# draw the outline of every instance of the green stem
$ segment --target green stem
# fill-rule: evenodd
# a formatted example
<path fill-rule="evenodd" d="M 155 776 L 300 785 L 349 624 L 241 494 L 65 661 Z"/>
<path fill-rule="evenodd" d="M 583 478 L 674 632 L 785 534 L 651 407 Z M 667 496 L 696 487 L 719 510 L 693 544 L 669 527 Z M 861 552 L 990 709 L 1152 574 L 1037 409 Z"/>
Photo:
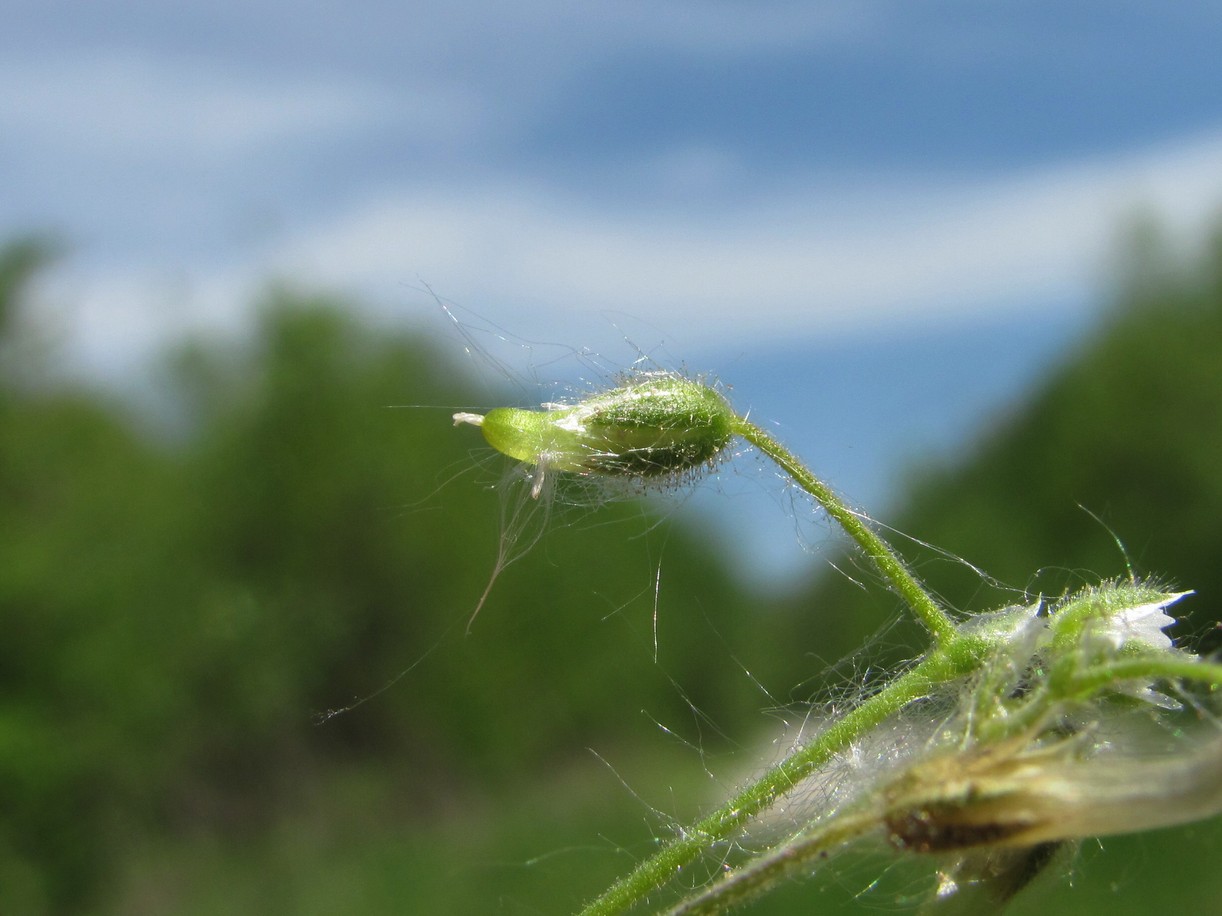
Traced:
<path fill-rule="evenodd" d="M 691 827 L 619 880 L 581 912 L 582 916 L 606 916 L 623 912 L 641 901 L 653 890 L 673 878 L 675 873 L 717 842 L 726 838 L 779 797 L 814 772 L 835 754 L 914 700 L 926 694 L 932 686 L 965 674 L 979 663 L 978 649 L 961 638 L 954 645 L 936 651 L 831 725 L 808 744 L 798 749 L 721 807 Z"/>
<path fill-rule="evenodd" d="M 896 553 L 794 455 L 764 430 L 741 417 L 734 417 L 732 430 L 775 462 L 848 533 L 934 636 L 937 648 L 921 662 L 834 723 L 805 746 L 797 750 L 732 799 L 639 864 L 583 910 L 581 916 L 606 916 L 624 911 L 642 901 L 653 889 L 662 885 L 712 845 L 724 839 L 846 747 L 932 687 L 972 670 L 979 664 L 980 648 L 959 634 L 952 619 L 910 573 Z"/>
<path fill-rule="evenodd" d="M 1204 683 L 1216 688 L 1222 685 L 1222 664 L 1204 662 L 1169 654 L 1157 654 L 1117 660 L 1089 668 L 1074 677 L 1073 682 L 1074 692 L 1080 697 L 1089 697 L 1100 691 L 1115 687 L 1119 682 L 1137 680 L 1147 681 L 1176 679 Z"/>
<path fill-rule="evenodd" d="M 810 873 L 813 863 L 826 856 L 832 849 L 862 837 L 881 825 L 877 811 L 866 811 L 843 817 L 798 837 L 730 873 L 711 887 L 690 897 L 669 911 L 668 916 L 707 916 L 720 913 L 755 898 L 781 881 L 798 874 Z"/>
<path fill-rule="evenodd" d="M 756 447 L 779 466 L 806 492 L 815 499 L 861 548 L 934 636 L 938 644 L 943 645 L 954 637 L 956 630 L 953 620 L 908 570 L 892 549 L 794 455 L 767 432 L 744 418 L 737 417 L 734 432 Z"/>

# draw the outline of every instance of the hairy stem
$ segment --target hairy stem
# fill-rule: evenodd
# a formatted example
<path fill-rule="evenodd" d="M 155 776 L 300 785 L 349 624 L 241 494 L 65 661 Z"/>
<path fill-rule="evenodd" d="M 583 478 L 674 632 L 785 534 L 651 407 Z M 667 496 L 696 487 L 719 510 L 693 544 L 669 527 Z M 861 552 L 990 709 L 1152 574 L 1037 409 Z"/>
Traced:
<path fill-rule="evenodd" d="M 808 744 L 798 749 L 721 807 L 691 827 L 623 877 L 581 911 L 583 916 L 607 916 L 625 911 L 645 899 L 650 892 L 673 878 L 676 872 L 718 842 L 724 840 L 777 798 L 814 772 L 834 755 L 914 700 L 925 695 L 931 687 L 964 674 L 978 663 L 976 652 L 965 639 L 959 639 L 949 648 L 936 651 L 867 700 L 834 722 Z"/>
<path fill-rule="evenodd" d="M 864 812 L 832 822 L 821 828 L 807 832 L 757 858 L 740 869 L 731 872 L 711 887 L 688 898 L 669 911 L 668 916 L 706 916 L 724 912 L 730 907 L 744 903 L 760 895 L 781 881 L 795 875 L 811 871 L 812 863 L 826 856 L 833 849 L 867 834 L 881 825 L 876 812 Z"/>
<path fill-rule="evenodd" d="M 933 635 L 940 645 L 954 637 L 955 625 L 949 615 L 922 586 L 892 549 L 824 483 L 820 480 L 792 453 L 767 432 L 744 418 L 738 417 L 734 432 L 753 445 L 773 461 L 805 491 L 817 501 L 860 547 Z"/>
<path fill-rule="evenodd" d="M 1088 697 L 1102 690 L 1115 687 L 1122 682 L 1135 680 L 1148 681 L 1157 679 L 1178 680 L 1200 683 L 1217 689 L 1222 683 L 1222 664 L 1204 662 L 1167 653 L 1124 659 L 1101 664 L 1085 670 L 1074 678 L 1073 689 L 1079 696 Z"/>

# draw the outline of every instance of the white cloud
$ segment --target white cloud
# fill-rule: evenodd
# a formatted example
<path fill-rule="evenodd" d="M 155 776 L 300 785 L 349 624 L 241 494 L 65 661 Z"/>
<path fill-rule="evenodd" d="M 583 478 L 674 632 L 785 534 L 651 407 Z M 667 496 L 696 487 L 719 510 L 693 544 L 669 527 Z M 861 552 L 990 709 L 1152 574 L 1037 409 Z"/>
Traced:
<path fill-rule="evenodd" d="M 82 303 L 70 324 L 82 361 L 107 372 L 155 351 L 165 340 L 197 328 L 237 330 L 247 305 L 271 276 L 308 287 L 316 284 L 364 295 L 383 310 L 406 314 L 424 300 L 413 291 L 419 280 L 528 337 L 562 338 L 567 329 L 590 333 L 589 313 L 613 308 L 636 316 L 694 346 L 790 339 L 977 318 L 995 309 L 1057 307 L 1072 299 L 1087 307 L 1120 222 L 1139 208 L 1149 208 L 1185 237 L 1198 233 L 1222 202 L 1222 134 L 1128 156 L 1073 163 L 1029 174 L 956 184 L 814 182 L 790 195 L 692 218 L 640 209 L 609 214 L 546 189 L 512 186 L 393 188 L 337 219 L 234 263 L 182 277 L 139 267 L 74 278 L 72 298 Z"/>
<path fill-rule="evenodd" d="M 20 165 L 27 210 L 55 202 L 105 246 L 101 271 L 72 280 L 87 302 L 77 337 L 100 362 L 103 352 L 143 352 L 182 328 L 237 322 L 241 304 L 272 274 L 303 283 L 324 283 L 393 303 L 420 277 L 440 291 L 529 334 L 579 310 L 619 309 L 641 315 L 690 342 L 849 332 L 887 322 L 954 320 L 989 309 L 1087 298 L 1121 218 L 1145 205 L 1179 227 L 1197 228 L 1222 200 L 1222 133 L 1147 149 L 988 178 L 842 172 L 801 176 L 780 188 L 733 151 L 733 136 L 675 138 L 673 149 L 625 155 L 626 186 L 673 191 L 666 201 L 612 199 L 594 187 L 580 195 L 519 174 L 545 175 L 546 153 L 519 148 L 549 101 L 623 54 L 761 55 L 841 41 L 894 54 L 897 28 L 885 5 L 770 3 L 765 16 L 752 4 L 602 0 L 580 8 L 554 0 L 529 0 L 517 5 L 424 6 L 405 32 L 399 11 L 298 26 L 293 45 L 306 61 L 172 54 L 169 39 L 154 52 L 108 49 L 6 56 L 0 64 L 0 149 Z M 245 210 L 268 210 L 270 229 L 238 244 L 222 236 Z M 386 155 L 385 171 L 419 175 L 414 181 L 369 187 L 357 164 Z M 268 11 L 242 6 L 245 28 L 270 28 Z M 295 180 L 258 196 L 282 166 L 299 169 Z M 717 198 L 719 188 L 759 188 L 768 196 Z M 328 65 L 304 72 L 312 53 L 335 46 Z M 383 131 L 393 134 L 398 150 L 369 152 Z M 240 247 L 240 259 L 226 264 L 216 251 Z M 328 148 L 320 158 L 310 156 L 314 140 Z M 458 166 L 438 168 L 454 150 Z M 929 29 L 954 27 L 933 16 Z M 315 195 L 314 176 L 331 183 Z M 178 263 L 150 267 L 154 256 Z"/>
<path fill-rule="evenodd" d="M 111 3 L 104 28 L 83 51 L 57 21 L 54 34 L 32 28 L 36 43 L 19 47 L 0 38 L 0 139 L 17 137 L 87 156 L 116 156 L 139 162 L 236 156 L 286 140 L 342 132 L 377 119 L 389 120 L 436 141 L 523 123 L 592 69 L 625 54 L 751 55 L 823 40 L 857 29 L 863 19 L 852 4 L 825 4 L 816 12 L 800 2 L 771 2 L 762 8 L 729 2 L 657 4 L 646 0 L 604 0 L 579 7 L 560 0 L 532 0 L 519 4 L 470 2 L 457 14 L 452 4 L 380 5 L 359 12 L 314 10 L 308 20 L 285 23 L 281 10 L 265 4 L 219 5 L 208 16 L 212 29 L 231 36 L 219 44 L 191 37 L 200 27 L 198 9 L 158 9 L 154 18 L 143 3 Z M 155 45 L 142 48 L 136 23 L 159 28 Z"/>
<path fill-rule="evenodd" d="M 662 326 L 704 335 L 767 336 L 837 332 L 887 322 L 956 318 L 994 308 L 1088 295 L 1122 221 L 1140 207 L 1150 208 L 1174 227 L 1199 228 L 1222 201 L 1222 134 L 1132 155 L 1072 163 L 1022 175 L 939 184 L 815 181 L 789 194 L 691 217 L 642 209 L 610 215 L 541 187 L 393 187 L 334 222 L 290 241 L 270 257 L 279 275 L 369 291 L 386 290 L 389 278 L 411 281 L 417 275 L 475 307 L 530 304 L 532 322 L 545 326 L 574 307 L 638 309 Z"/>

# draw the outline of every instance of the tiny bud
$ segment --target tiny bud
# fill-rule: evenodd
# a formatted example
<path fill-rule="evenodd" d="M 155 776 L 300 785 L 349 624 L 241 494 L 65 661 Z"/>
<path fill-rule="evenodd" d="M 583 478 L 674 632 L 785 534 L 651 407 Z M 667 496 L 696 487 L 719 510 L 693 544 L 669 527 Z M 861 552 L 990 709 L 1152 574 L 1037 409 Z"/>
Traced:
<path fill-rule="evenodd" d="M 709 464 L 723 451 L 734 435 L 736 416 L 723 396 L 707 385 L 675 374 L 658 372 L 638 375 L 617 388 L 589 397 L 574 405 L 551 405 L 543 410 L 496 408 L 483 415 L 456 413 L 453 421 L 480 426 L 488 443 L 507 456 L 547 470 L 631 478 L 654 478 L 683 474 Z"/>

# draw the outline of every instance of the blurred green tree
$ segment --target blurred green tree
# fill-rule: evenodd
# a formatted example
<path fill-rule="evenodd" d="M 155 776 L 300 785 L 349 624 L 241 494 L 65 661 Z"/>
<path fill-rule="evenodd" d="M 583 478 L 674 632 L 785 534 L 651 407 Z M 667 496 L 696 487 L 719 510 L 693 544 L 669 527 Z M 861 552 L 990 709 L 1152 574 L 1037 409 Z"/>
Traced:
<path fill-rule="evenodd" d="M 462 630 L 493 566 L 499 496 L 476 484 L 476 473 L 495 483 L 500 471 L 477 465 L 444 410 L 394 410 L 395 403 L 454 403 L 466 386 L 456 368 L 410 336 L 361 327 L 341 300 L 278 291 L 269 294 L 249 341 L 186 347 L 175 358 L 161 409 L 175 418 L 168 433 L 103 394 L 46 378 L 37 386 L 9 377 L 0 400 L 0 604 L 7 629 L 0 652 L 0 911 L 30 913 L 75 911 L 104 886 L 127 840 L 195 832 L 243 835 L 321 788 L 338 767 L 393 772 L 406 819 L 537 780 L 552 764 L 592 741 L 605 747 L 641 731 L 641 710 L 661 720 L 692 719 L 689 702 L 716 719 L 754 711 L 755 705 L 723 677 L 723 664 L 682 634 L 694 619 L 740 644 L 753 627 L 709 542 L 667 525 L 663 667 L 653 663 L 653 545 L 632 536 L 663 521 L 636 504 L 607 505 L 592 525 L 551 536 L 503 575 L 469 637 Z M 0 317 L 21 312 L 28 281 L 45 261 L 42 249 L 22 242 L 0 256 Z M 350 712 L 319 724 L 314 714 L 370 696 L 413 664 L 411 676 Z"/>

